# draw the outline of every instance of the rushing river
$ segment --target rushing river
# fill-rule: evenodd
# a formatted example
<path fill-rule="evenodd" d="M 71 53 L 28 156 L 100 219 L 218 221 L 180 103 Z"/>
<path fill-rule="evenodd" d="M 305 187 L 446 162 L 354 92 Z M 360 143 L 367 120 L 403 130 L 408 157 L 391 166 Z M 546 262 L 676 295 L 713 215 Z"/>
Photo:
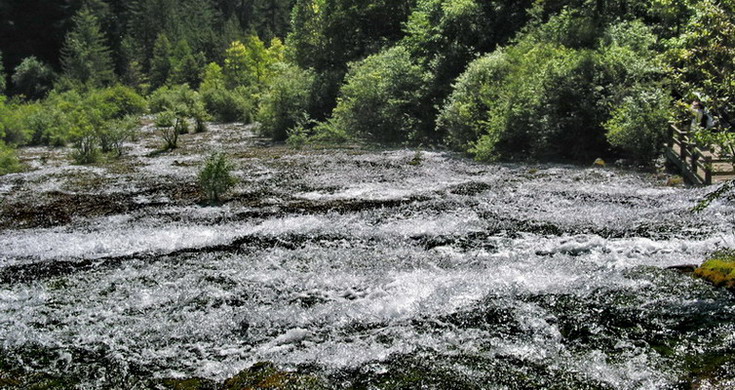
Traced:
<path fill-rule="evenodd" d="M 264 146 L 242 129 L 215 126 L 209 134 L 192 136 L 185 147 L 173 154 L 151 155 L 152 145 L 134 146 L 121 163 L 88 168 L 50 162 L 31 172 L 0 177 L 0 193 L 7 213 L 10 207 L 50 208 L 62 202 L 80 202 L 78 211 L 61 216 L 29 213 L 5 219 L 0 242 L 0 357 L 13 367 L 75 377 L 82 388 L 146 388 L 151 378 L 202 377 L 221 381 L 258 362 L 269 361 L 284 369 L 316 375 L 330 388 L 543 389 L 646 389 L 685 388 L 712 361 L 735 370 L 735 298 L 696 279 L 664 268 L 681 264 L 700 263 L 717 248 L 735 247 L 735 202 L 725 198 L 696 216 L 689 211 L 708 190 L 666 187 L 655 176 L 614 169 L 548 165 L 532 166 L 479 164 L 447 153 L 400 150 L 299 150 Z M 240 182 L 226 203 L 216 208 L 199 205 L 191 189 L 206 151 L 222 147 L 234 158 Z M 83 202 L 109 199 L 107 203 L 85 208 Z"/>

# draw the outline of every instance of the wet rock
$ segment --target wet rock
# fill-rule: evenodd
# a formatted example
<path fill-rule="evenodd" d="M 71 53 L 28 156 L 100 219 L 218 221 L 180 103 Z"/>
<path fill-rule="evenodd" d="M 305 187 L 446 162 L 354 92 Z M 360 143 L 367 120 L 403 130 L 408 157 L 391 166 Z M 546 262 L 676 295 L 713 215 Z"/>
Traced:
<path fill-rule="evenodd" d="M 683 264 L 681 265 L 677 265 L 666 267 L 666 269 L 678 272 L 684 274 L 689 274 L 694 272 L 698 267 L 698 265 L 694 264 Z"/>

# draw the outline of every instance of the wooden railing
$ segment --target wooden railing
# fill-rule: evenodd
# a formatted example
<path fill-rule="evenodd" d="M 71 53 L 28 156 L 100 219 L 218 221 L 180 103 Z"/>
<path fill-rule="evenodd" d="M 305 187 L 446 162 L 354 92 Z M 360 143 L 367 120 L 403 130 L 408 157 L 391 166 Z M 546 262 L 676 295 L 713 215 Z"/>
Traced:
<path fill-rule="evenodd" d="M 710 150 L 698 147 L 689 136 L 689 132 L 672 125 L 669 130 L 666 152 L 667 159 L 676 165 L 687 180 L 693 184 L 708 185 L 717 182 L 731 179 L 735 176 L 735 172 L 733 171 L 732 158 L 728 159 L 722 158 L 714 153 Z"/>

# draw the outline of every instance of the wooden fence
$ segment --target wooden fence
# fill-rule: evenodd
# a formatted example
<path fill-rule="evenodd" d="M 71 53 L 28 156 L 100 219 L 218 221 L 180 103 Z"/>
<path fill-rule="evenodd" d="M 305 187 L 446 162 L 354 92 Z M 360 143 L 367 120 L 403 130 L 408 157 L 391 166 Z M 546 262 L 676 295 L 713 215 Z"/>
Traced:
<path fill-rule="evenodd" d="M 708 185 L 728 180 L 735 179 L 735 170 L 733 170 L 733 158 L 724 158 L 711 150 L 697 146 L 690 137 L 688 131 L 679 129 L 677 126 L 672 125 L 669 130 L 668 141 L 665 151 L 667 159 L 678 167 L 682 174 L 690 183 L 700 185 Z"/>

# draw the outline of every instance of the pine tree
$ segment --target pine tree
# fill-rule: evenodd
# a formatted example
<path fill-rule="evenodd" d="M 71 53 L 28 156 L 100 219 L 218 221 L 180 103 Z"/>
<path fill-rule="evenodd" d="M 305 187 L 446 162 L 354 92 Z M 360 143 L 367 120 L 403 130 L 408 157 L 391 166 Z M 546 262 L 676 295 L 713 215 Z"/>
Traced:
<path fill-rule="evenodd" d="M 101 31 L 99 22 L 89 9 L 83 8 L 72 18 L 73 28 L 67 35 L 61 53 L 61 60 L 64 73 L 67 78 L 92 86 L 99 86 L 108 85 L 114 81 L 115 77 L 110 50 Z"/>
<path fill-rule="evenodd" d="M 168 79 L 172 68 L 171 59 L 173 49 L 169 40 L 165 34 L 159 34 L 156 40 L 153 51 L 153 56 L 151 60 L 150 79 L 151 88 L 155 89 L 164 85 Z"/>

